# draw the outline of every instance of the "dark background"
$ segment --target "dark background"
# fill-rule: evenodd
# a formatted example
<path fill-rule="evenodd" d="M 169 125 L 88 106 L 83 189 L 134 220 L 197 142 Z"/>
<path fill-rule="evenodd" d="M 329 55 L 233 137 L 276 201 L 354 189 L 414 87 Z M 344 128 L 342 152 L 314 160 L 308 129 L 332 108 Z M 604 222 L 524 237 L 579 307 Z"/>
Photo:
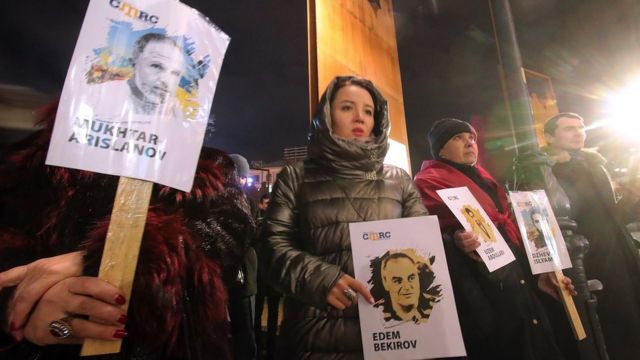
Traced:
<path fill-rule="evenodd" d="M 211 0 L 185 2 L 201 11 L 231 37 L 213 105 L 212 115 L 215 119 L 215 131 L 204 139 L 207 145 L 242 154 L 250 160 L 274 161 L 282 158 L 282 148 L 305 145 L 307 124 L 306 2 L 301 0 Z M 421 160 L 429 156 L 426 149 L 426 134 L 432 122 L 443 117 L 455 117 L 469 121 L 481 128 L 484 135 L 493 139 L 508 138 L 508 126 L 503 115 L 504 104 L 498 79 L 496 51 L 487 0 L 394 0 L 394 8 L 409 141 L 413 172 L 417 172 Z M 579 112 L 590 123 L 602 117 L 603 96 L 623 85 L 632 75 L 640 72 L 640 1 L 633 0 L 512 0 L 511 4 L 525 67 L 551 76 L 561 111 Z M 52 98 L 60 94 L 88 1 L 68 0 L 26 1 L 3 1 L 0 5 L 0 84 L 20 85 L 35 89 Z M 507 167 L 511 155 L 499 140 L 484 143 L 496 170 Z M 590 132 L 590 145 L 601 144 L 609 139 L 607 131 Z"/>

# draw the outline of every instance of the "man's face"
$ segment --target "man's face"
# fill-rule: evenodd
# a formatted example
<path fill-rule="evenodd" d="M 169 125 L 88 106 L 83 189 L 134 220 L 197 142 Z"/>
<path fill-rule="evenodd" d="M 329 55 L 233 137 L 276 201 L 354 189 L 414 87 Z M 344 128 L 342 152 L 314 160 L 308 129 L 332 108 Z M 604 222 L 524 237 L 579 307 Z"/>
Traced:
<path fill-rule="evenodd" d="M 440 157 L 459 164 L 468 165 L 472 165 L 477 162 L 478 154 L 478 149 L 476 141 L 476 135 L 468 132 L 467 132 L 457 134 L 447 141 L 440 151 Z"/>
<path fill-rule="evenodd" d="M 169 41 L 151 41 L 146 46 L 136 61 L 134 69 L 134 80 L 136 85 L 143 95 L 145 102 L 158 105 L 164 104 L 168 96 L 174 96 L 183 71 L 184 61 L 181 50 Z"/>
<path fill-rule="evenodd" d="M 533 224 L 537 229 L 539 231 L 542 233 L 542 215 L 543 214 L 535 213 L 531 216 Z"/>
<path fill-rule="evenodd" d="M 553 135 L 545 133 L 545 137 L 550 146 L 557 150 L 572 151 L 583 149 L 586 138 L 586 133 L 584 123 L 578 119 L 566 117 L 562 117 L 557 122 L 557 126 Z"/>
<path fill-rule="evenodd" d="M 419 301 L 420 289 L 419 279 L 417 267 L 412 261 L 407 258 L 396 258 L 388 261 L 382 271 L 384 288 L 389 292 L 392 303 L 396 303 L 405 306 L 417 306 Z"/>
<path fill-rule="evenodd" d="M 259 204 L 259 208 L 263 210 L 267 208 L 269 204 L 269 198 L 266 198 L 262 200 L 261 201 Z"/>

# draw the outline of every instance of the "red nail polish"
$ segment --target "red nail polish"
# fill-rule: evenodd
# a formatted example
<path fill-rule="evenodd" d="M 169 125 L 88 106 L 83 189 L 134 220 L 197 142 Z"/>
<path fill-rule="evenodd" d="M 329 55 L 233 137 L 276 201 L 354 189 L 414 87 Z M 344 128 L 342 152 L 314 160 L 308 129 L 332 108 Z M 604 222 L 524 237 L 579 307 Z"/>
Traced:
<path fill-rule="evenodd" d="M 128 320 L 127 315 L 123 314 L 118 318 L 118 320 L 117 321 L 122 324 L 126 324 Z"/>
<path fill-rule="evenodd" d="M 120 305 L 121 305 L 125 304 L 126 300 L 123 295 L 122 297 L 120 294 L 115 297 L 115 302 Z"/>
<path fill-rule="evenodd" d="M 113 334 L 113 338 L 120 339 L 121 339 L 127 336 L 129 334 L 123 329 L 116 329 Z"/>

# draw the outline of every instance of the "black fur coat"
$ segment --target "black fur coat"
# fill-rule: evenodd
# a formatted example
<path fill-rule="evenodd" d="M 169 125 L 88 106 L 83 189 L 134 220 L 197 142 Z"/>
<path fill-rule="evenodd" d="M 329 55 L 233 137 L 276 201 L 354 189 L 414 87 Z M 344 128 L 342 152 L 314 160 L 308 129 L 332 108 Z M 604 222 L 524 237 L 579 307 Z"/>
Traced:
<path fill-rule="evenodd" d="M 193 188 L 189 193 L 158 185 L 154 186 L 129 308 L 128 334 L 121 353 L 103 357 L 109 359 L 183 359 L 230 358 L 226 285 L 233 280 L 254 230 L 254 224 L 245 198 L 237 184 L 232 160 L 220 150 L 203 148 L 198 165 Z M 51 106 L 41 112 L 44 129 L 6 151 L 0 162 L 0 271 L 38 259 L 83 249 L 87 251 L 85 258 L 85 274 L 96 276 L 119 177 L 44 165 L 57 106 Z M 39 347 L 24 341 L 10 347 L 11 358 L 31 358 L 39 355 L 38 359 L 73 358 L 78 356 L 79 346 L 55 346 Z M 0 319 L 6 328 L 6 304 L 12 293 L 12 287 L 0 290 Z"/>

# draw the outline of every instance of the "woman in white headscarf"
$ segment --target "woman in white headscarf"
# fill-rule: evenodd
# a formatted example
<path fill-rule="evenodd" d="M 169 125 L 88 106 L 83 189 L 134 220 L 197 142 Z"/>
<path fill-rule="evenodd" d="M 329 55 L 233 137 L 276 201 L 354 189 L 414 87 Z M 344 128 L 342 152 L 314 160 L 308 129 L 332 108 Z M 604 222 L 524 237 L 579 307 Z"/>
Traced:
<path fill-rule="evenodd" d="M 269 262 L 269 280 L 286 295 L 283 321 L 281 327 L 281 358 L 363 358 L 356 297 L 363 296 L 370 304 L 373 300 L 366 286 L 352 277 L 354 273 L 348 223 L 427 215 L 409 175 L 398 167 L 382 164 L 388 149 L 389 118 L 386 100 L 369 80 L 350 76 L 336 78 L 330 83 L 321 99 L 319 109 L 310 126 L 309 159 L 285 167 L 279 175 L 275 184 L 262 235 L 266 241 L 265 258 Z"/>

